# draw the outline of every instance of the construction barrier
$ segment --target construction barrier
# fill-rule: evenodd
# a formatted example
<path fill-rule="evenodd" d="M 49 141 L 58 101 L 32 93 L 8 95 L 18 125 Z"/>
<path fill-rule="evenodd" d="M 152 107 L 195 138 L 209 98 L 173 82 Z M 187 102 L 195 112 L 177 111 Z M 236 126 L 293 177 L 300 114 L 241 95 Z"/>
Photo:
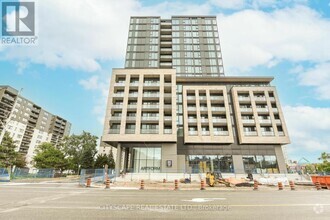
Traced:
<path fill-rule="evenodd" d="M 174 182 L 175 187 L 174 190 L 178 190 L 179 189 L 178 184 L 178 180 L 176 178 Z"/>
<path fill-rule="evenodd" d="M 278 182 L 278 190 L 283 190 L 283 183 L 282 182 Z"/>
<path fill-rule="evenodd" d="M 205 190 L 205 184 L 204 180 L 201 180 L 201 186 L 200 190 Z"/>
<path fill-rule="evenodd" d="M 323 176 L 319 176 L 313 175 L 310 177 L 312 178 L 312 182 L 316 185 L 316 181 L 317 182 L 319 183 L 321 188 L 323 187 L 324 188 L 330 189 L 330 175 Z"/>
<path fill-rule="evenodd" d="M 91 178 L 87 178 L 86 185 L 86 187 L 90 187 L 91 185 Z"/>
<path fill-rule="evenodd" d="M 256 180 L 254 180 L 254 189 L 252 190 L 258 190 L 258 181 Z"/>
<path fill-rule="evenodd" d="M 290 188 L 291 190 L 295 190 L 295 186 L 294 181 L 289 181 Z"/>
<path fill-rule="evenodd" d="M 144 190 L 145 188 L 144 180 L 141 180 L 140 186 L 140 190 Z"/>
<path fill-rule="evenodd" d="M 110 180 L 111 179 L 107 178 L 106 183 L 106 187 L 104 188 L 109 189 L 110 189 Z"/>
<path fill-rule="evenodd" d="M 315 185 L 317 190 L 321 190 L 321 186 L 320 182 L 315 182 Z"/>

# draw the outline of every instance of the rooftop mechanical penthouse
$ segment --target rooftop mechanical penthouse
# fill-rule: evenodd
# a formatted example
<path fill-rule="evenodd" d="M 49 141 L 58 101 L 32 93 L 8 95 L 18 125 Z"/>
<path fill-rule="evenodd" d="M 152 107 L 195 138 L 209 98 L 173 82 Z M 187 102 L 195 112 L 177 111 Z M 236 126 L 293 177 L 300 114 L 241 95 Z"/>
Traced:
<path fill-rule="evenodd" d="M 131 17 L 125 68 L 113 70 L 104 125 L 103 142 L 117 148 L 116 172 L 173 172 L 202 173 L 210 171 L 217 171 L 229 173 L 286 173 L 285 159 L 282 150 L 283 145 L 290 143 L 289 137 L 276 88 L 271 85 L 272 77 L 225 77 L 224 72 L 217 25 L 215 16 L 174 16 L 170 19 L 162 19 L 158 17 Z"/>

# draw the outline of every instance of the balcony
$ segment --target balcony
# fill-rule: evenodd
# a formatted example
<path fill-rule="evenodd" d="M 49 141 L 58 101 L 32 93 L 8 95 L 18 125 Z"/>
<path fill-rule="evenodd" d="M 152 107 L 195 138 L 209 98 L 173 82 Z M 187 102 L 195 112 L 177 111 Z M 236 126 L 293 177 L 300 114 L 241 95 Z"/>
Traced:
<path fill-rule="evenodd" d="M 123 107 L 123 105 L 114 105 L 113 104 L 112 109 L 122 109 Z"/>
<path fill-rule="evenodd" d="M 120 87 L 121 87 L 125 86 L 125 82 L 117 82 L 116 81 L 115 86 Z"/>
<path fill-rule="evenodd" d="M 113 97 L 122 97 L 120 98 L 124 97 L 124 93 L 115 93 L 114 92 Z"/>
<path fill-rule="evenodd" d="M 187 110 L 190 111 L 196 111 L 196 107 L 187 107 Z"/>
<path fill-rule="evenodd" d="M 127 96 L 133 98 L 131 97 L 135 98 L 133 97 L 138 97 L 138 93 L 131 93 Z"/>
<path fill-rule="evenodd" d="M 212 111 L 225 112 L 225 107 L 212 107 L 211 109 Z"/>
<path fill-rule="evenodd" d="M 172 67 L 172 63 L 168 62 L 160 62 L 160 67 L 171 68 Z"/>
<path fill-rule="evenodd" d="M 172 98 L 172 94 L 168 93 L 164 93 L 164 98 Z"/>
<path fill-rule="evenodd" d="M 279 119 L 275 119 L 275 123 L 277 124 L 281 124 L 281 120 Z"/>
<path fill-rule="evenodd" d="M 197 136 L 198 135 L 198 131 L 188 131 L 189 136 Z"/>
<path fill-rule="evenodd" d="M 170 55 L 161 55 L 160 57 L 160 61 L 171 61 L 172 60 L 172 56 Z"/>
<path fill-rule="evenodd" d="M 268 112 L 270 111 L 266 108 L 257 108 L 257 112 Z"/>
<path fill-rule="evenodd" d="M 207 100 L 207 97 L 205 96 L 199 96 L 199 99 L 202 100 Z"/>
<path fill-rule="evenodd" d="M 126 121 L 135 121 L 136 120 L 136 116 L 127 116 L 126 119 Z"/>
<path fill-rule="evenodd" d="M 164 121 L 172 121 L 172 117 L 170 116 L 165 116 L 164 119 Z"/>
<path fill-rule="evenodd" d="M 109 134 L 120 134 L 120 129 L 110 129 L 109 132 Z"/>
<path fill-rule="evenodd" d="M 227 123 L 227 119 L 225 118 L 213 118 L 212 121 L 214 123 Z"/>
<path fill-rule="evenodd" d="M 255 122 L 255 120 L 253 119 L 242 119 L 242 123 L 245 124 L 254 124 Z"/>
<path fill-rule="evenodd" d="M 16 100 L 11 96 L 7 94 L 6 93 L 3 97 L 13 102 Z"/>
<path fill-rule="evenodd" d="M 276 102 L 275 97 L 269 97 L 269 99 L 271 102 L 275 102 L 275 100 Z"/>
<path fill-rule="evenodd" d="M 262 96 L 264 97 L 259 97 L 255 96 L 254 99 L 256 101 L 266 101 L 266 97 Z"/>
<path fill-rule="evenodd" d="M 137 107 L 137 105 L 135 104 L 130 104 L 126 107 L 129 109 L 136 109 Z"/>
<path fill-rule="evenodd" d="M 117 121 L 121 121 L 121 116 L 112 116 L 110 119 L 110 120 Z"/>
<path fill-rule="evenodd" d="M 272 123 L 270 119 L 260 119 L 259 122 L 261 124 L 271 124 Z"/>
<path fill-rule="evenodd" d="M 154 86 L 159 87 L 160 85 L 160 83 L 158 82 L 144 82 L 144 84 L 143 85 L 147 87 L 150 86 Z"/>
<path fill-rule="evenodd" d="M 224 99 L 224 97 L 220 96 L 210 96 L 210 100 L 223 101 Z"/>
<path fill-rule="evenodd" d="M 141 134 L 159 134 L 159 130 L 157 129 L 141 129 Z"/>
<path fill-rule="evenodd" d="M 228 136 L 229 134 L 229 132 L 227 131 L 220 131 L 214 130 L 214 136 Z"/>
<path fill-rule="evenodd" d="M 209 136 L 210 135 L 210 131 L 201 131 L 202 136 Z"/>
<path fill-rule="evenodd" d="M 244 135 L 247 136 L 257 136 L 257 131 L 244 131 Z"/>
<path fill-rule="evenodd" d="M 195 118 L 188 118 L 188 122 L 191 123 L 197 123 L 197 119 Z"/>
<path fill-rule="evenodd" d="M 196 96 L 187 96 L 187 100 L 196 100 Z"/>
<path fill-rule="evenodd" d="M 135 87 L 139 86 L 139 82 L 138 81 L 136 82 L 131 82 L 130 85 L 131 87 Z"/>
<path fill-rule="evenodd" d="M 165 104 L 164 107 L 164 109 L 172 109 L 172 105 L 170 104 Z"/>
<path fill-rule="evenodd" d="M 200 111 L 208 111 L 208 108 L 206 107 L 200 107 Z"/>
<path fill-rule="evenodd" d="M 262 131 L 261 134 L 262 132 L 262 136 L 274 136 L 274 132 L 272 131 Z"/>
<path fill-rule="evenodd" d="M 278 109 L 276 108 L 272 108 L 272 111 L 277 113 L 278 111 Z"/>
<path fill-rule="evenodd" d="M 161 54 L 172 54 L 172 49 L 170 48 L 161 48 L 160 51 Z"/>
<path fill-rule="evenodd" d="M 125 134 L 135 134 L 135 129 L 125 129 Z"/>
<path fill-rule="evenodd" d="M 238 96 L 238 100 L 241 101 L 250 101 L 250 97 L 240 96 Z"/>
<path fill-rule="evenodd" d="M 164 134 L 172 134 L 172 129 L 164 129 Z"/>
<path fill-rule="evenodd" d="M 159 119 L 159 117 L 157 116 L 142 116 L 142 118 L 141 119 L 145 121 L 158 121 Z"/>
<path fill-rule="evenodd" d="M 209 121 L 209 119 L 203 118 L 201 118 L 201 123 L 208 123 Z"/>
<path fill-rule="evenodd" d="M 278 131 L 279 136 L 285 136 L 284 132 L 282 131 Z"/>
<path fill-rule="evenodd" d="M 142 107 L 142 108 L 147 109 L 159 109 L 159 105 L 157 104 L 147 104 L 149 105 L 144 104 Z"/>
<path fill-rule="evenodd" d="M 150 97 L 149 98 L 151 97 L 154 98 L 159 98 L 159 93 L 143 93 L 143 97 L 146 98 Z"/>
<path fill-rule="evenodd" d="M 164 85 L 164 87 L 172 87 L 172 83 L 170 82 L 165 82 Z"/>
<path fill-rule="evenodd" d="M 160 43 L 161 47 L 168 47 L 166 48 L 172 47 L 172 42 L 170 41 L 161 41 Z"/>

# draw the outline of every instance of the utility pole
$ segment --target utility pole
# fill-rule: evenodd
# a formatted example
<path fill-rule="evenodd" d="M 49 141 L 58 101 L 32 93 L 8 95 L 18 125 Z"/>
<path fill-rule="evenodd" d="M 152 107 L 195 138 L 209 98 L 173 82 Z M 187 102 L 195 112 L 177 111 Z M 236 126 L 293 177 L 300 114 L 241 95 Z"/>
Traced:
<path fill-rule="evenodd" d="M 1 132 L 0 137 L 0 144 L 1 144 L 6 131 L 6 128 L 9 123 L 11 120 L 12 115 L 16 106 L 17 102 L 19 96 L 23 90 L 23 88 L 21 88 L 17 95 L 16 99 L 15 100 L 12 108 L 10 112 L 8 117 L 7 118 L 4 122 L 0 121 L 1 125 L 2 123 L 3 129 Z"/>

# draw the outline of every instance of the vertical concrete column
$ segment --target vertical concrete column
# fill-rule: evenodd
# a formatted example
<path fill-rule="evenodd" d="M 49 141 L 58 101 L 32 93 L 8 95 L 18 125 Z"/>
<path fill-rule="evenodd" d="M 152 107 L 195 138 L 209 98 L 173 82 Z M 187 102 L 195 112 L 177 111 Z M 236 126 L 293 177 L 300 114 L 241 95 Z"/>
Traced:
<path fill-rule="evenodd" d="M 265 90 L 265 95 L 267 102 L 267 104 L 269 111 L 270 118 L 272 123 L 272 127 L 274 132 L 274 134 L 277 138 L 278 135 L 279 137 L 276 123 L 274 116 L 274 114 L 272 108 L 270 99 L 269 94 L 268 92 L 271 90 L 267 90 L 266 92 Z"/>
<path fill-rule="evenodd" d="M 261 129 L 258 117 L 258 113 L 254 97 L 254 94 L 252 90 L 251 91 L 250 89 L 249 94 L 251 101 L 251 105 L 253 113 L 255 119 L 257 134 L 258 136 L 262 136 L 261 131 Z"/>
<path fill-rule="evenodd" d="M 163 73 L 161 74 L 159 74 L 159 85 L 160 83 L 159 90 L 159 133 L 157 133 L 163 135 L 164 133 L 164 105 L 165 107 L 164 99 L 165 101 L 164 94 L 164 75 Z"/>
<path fill-rule="evenodd" d="M 214 131 L 213 126 L 212 115 L 211 104 L 210 93 L 210 89 L 206 89 L 207 105 L 208 112 L 209 128 L 210 136 L 214 136 Z"/>
<path fill-rule="evenodd" d="M 287 173 L 286 164 L 285 165 L 285 160 L 282 149 L 282 146 L 276 146 L 275 149 L 275 153 L 278 165 L 279 171 L 281 173 Z"/>
<path fill-rule="evenodd" d="M 117 152 L 115 164 L 115 168 L 116 176 L 119 176 L 120 174 L 121 164 L 122 152 L 122 148 L 120 143 L 118 143 L 117 148 Z"/>
<path fill-rule="evenodd" d="M 124 163 L 124 169 L 126 173 L 128 171 L 129 159 L 129 148 L 125 148 L 125 152 Z"/>
<path fill-rule="evenodd" d="M 243 158 L 242 160 L 242 155 L 232 155 L 233 159 L 234 170 L 236 174 L 239 173 L 245 173 L 244 169 Z"/>

